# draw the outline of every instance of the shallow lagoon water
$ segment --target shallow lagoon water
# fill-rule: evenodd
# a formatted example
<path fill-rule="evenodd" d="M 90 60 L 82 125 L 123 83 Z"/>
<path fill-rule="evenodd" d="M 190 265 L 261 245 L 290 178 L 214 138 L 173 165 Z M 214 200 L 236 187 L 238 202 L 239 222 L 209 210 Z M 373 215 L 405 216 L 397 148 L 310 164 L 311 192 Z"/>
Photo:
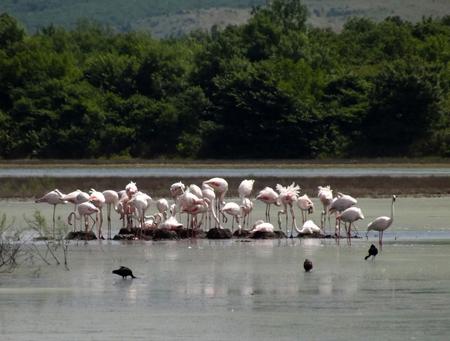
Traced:
<path fill-rule="evenodd" d="M 217 177 L 298 177 L 326 177 L 330 176 L 339 177 L 371 176 L 412 177 L 435 176 L 441 176 L 446 177 L 450 176 L 450 168 L 447 166 L 436 167 L 426 166 L 415 167 L 401 166 L 385 166 L 385 165 L 366 167 L 360 167 L 353 165 L 349 167 L 336 166 L 320 167 L 322 166 L 300 167 L 266 167 L 204 167 L 200 168 L 187 166 L 181 167 L 174 166 L 170 167 L 164 167 L 158 166 L 150 167 L 130 165 L 131 166 L 122 166 L 106 167 L 98 166 L 94 167 L 90 166 L 76 167 L 67 166 L 49 167 L 44 166 L 22 167 L 0 167 L 0 177 L 63 177 L 123 177 L 127 178 L 146 177 Z"/>
<path fill-rule="evenodd" d="M 420 339 L 446 339 L 450 333 L 450 270 L 448 266 L 450 244 L 418 243 L 387 243 L 375 262 L 363 260 L 370 242 L 363 240 L 355 241 L 350 248 L 344 242 L 339 246 L 330 240 L 286 240 L 243 242 L 235 241 L 202 241 L 118 243 L 105 241 L 71 246 L 70 271 L 65 271 L 62 267 L 46 266 L 20 269 L 12 274 L 2 274 L 0 278 L 0 332 L 3 340 L 190 340 L 338 340 L 385 339 L 393 340 Z M 121 265 L 130 265 L 139 279 L 125 280 L 111 274 L 111 270 Z M 301 265 L 305 257 L 312 259 L 315 267 L 312 273 L 304 273 Z"/>
<path fill-rule="evenodd" d="M 373 262 L 363 260 L 369 246 L 377 240 L 376 234 L 354 240 L 350 247 L 343 239 L 338 246 L 334 240 L 293 239 L 243 242 L 239 240 L 216 241 L 194 240 L 159 242 L 117 242 L 109 241 L 71 242 L 68 272 L 61 266 L 48 266 L 36 261 L 35 266 L 22 266 L 12 274 L 0 273 L 0 333 L 3 340 L 185 340 L 348 340 L 375 339 L 402 340 L 447 339 L 450 334 L 450 246 L 448 197 L 434 198 L 399 198 L 396 204 L 396 218 L 382 251 Z M 22 214 L 31 215 L 36 208 L 50 219 L 52 206 L 30 202 L 2 201 L 0 210 L 16 217 L 19 225 Z M 359 204 L 367 218 L 356 226 L 363 237 L 364 227 L 373 217 L 390 213 L 390 198 L 360 199 Z M 138 279 L 124 280 L 112 274 L 112 270 L 121 265 L 131 266 Z M 304 258 L 310 258 L 314 264 L 313 273 L 303 273 L 302 266 Z M 57 214 L 63 221 L 71 206 L 57 207 Z M 264 206 L 257 204 L 253 218 L 264 216 Z M 316 222 L 319 216 L 317 211 L 313 216 Z"/>

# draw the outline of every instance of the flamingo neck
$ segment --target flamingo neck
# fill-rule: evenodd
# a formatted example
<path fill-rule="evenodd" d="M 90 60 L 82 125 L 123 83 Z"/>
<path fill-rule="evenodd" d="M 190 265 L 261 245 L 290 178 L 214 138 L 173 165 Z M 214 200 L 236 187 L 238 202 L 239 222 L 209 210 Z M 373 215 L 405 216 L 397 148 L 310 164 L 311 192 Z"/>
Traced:
<path fill-rule="evenodd" d="M 390 215 L 391 221 L 394 219 L 394 204 L 395 200 L 393 199 L 392 198 L 391 211 L 391 217 Z"/>

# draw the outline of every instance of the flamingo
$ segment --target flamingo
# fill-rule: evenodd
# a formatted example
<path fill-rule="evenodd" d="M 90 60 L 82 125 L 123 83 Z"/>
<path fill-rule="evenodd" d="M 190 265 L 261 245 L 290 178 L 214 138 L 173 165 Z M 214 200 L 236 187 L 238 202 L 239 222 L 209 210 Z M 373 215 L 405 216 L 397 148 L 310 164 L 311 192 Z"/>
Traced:
<path fill-rule="evenodd" d="M 257 220 L 253 225 L 252 230 L 251 228 L 250 233 L 260 232 L 273 233 L 274 231 L 274 227 L 271 223 L 267 222 L 265 222 L 262 220 Z"/>
<path fill-rule="evenodd" d="M 191 216 L 190 225 L 192 232 L 196 229 L 200 227 L 203 221 L 203 215 L 202 216 L 202 218 L 200 222 L 198 222 L 197 217 L 198 213 L 199 214 L 203 214 L 207 212 L 209 211 L 209 204 L 207 199 L 203 199 L 201 203 L 197 203 L 186 208 L 183 210 Z"/>
<path fill-rule="evenodd" d="M 55 215 L 56 205 L 61 204 L 65 204 L 68 202 L 61 198 L 63 198 L 64 194 L 59 191 L 58 189 L 54 189 L 53 191 L 47 193 L 43 196 L 42 197 L 35 200 L 36 203 L 39 203 L 44 202 L 53 205 L 53 222 L 52 226 L 53 234 L 53 239 L 55 236 Z"/>
<path fill-rule="evenodd" d="M 260 191 L 256 198 L 256 199 L 261 201 L 266 204 L 265 219 L 270 222 L 270 205 L 274 204 L 279 207 L 280 203 L 279 204 L 278 199 L 279 195 L 270 187 L 265 187 L 264 189 Z"/>
<path fill-rule="evenodd" d="M 356 204 L 357 200 L 351 196 L 338 192 L 337 198 L 333 198 L 328 210 L 329 214 L 336 213 L 335 236 L 336 234 L 336 227 L 338 231 L 338 236 L 336 237 L 340 238 L 340 220 L 337 219 L 337 214 L 342 212 L 348 208 Z"/>
<path fill-rule="evenodd" d="M 105 200 L 105 204 L 107 205 L 107 213 L 108 229 L 107 238 L 110 239 L 112 238 L 111 231 L 112 227 L 111 224 L 111 208 L 114 207 L 114 208 L 117 212 L 119 200 L 119 193 L 113 190 L 106 190 L 102 192 L 104 196 Z"/>
<path fill-rule="evenodd" d="M 119 203 L 117 207 L 121 214 L 121 218 L 123 219 L 123 223 L 130 232 L 133 225 L 133 209 L 128 203 L 131 198 L 139 191 L 135 182 L 130 181 L 125 187 L 125 191 L 118 191 L 119 197 Z"/>
<path fill-rule="evenodd" d="M 384 216 L 377 217 L 375 220 L 368 224 L 367 231 L 367 235 L 370 230 L 378 231 L 379 233 L 379 244 L 381 249 L 382 247 L 382 240 L 384 231 L 392 225 L 394 218 L 394 203 L 396 200 L 396 195 L 392 195 L 391 212 L 391 213 L 390 217 Z"/>
<path fill-rule="evenodd" d="M 239 219 L 240 218 L 242 213 L 240 205 L 234 202 L 228 202 L 219 210 L 223 213 L 225 213 L 233 217 L 232 222 L 232 233 L 234 229 L 234 220 L 236 220 L 238 225 L 239 231 L 239 235 L 241 232 L 241 225 Z"/>
<path fill-rule="evenodd" d="M 191 184 L 190 186 L 189 184 L 188 190 L 199 198 L 201 198 L 203 197 L 203 193 L 201 188 L 195 184 Z"/>
<path fill-rule="evenodd" d="M 89 200 L 89 194 L 78 189 L 74 191 L 62 196 L 63 200 L 74 204 L 74 210 L 72 211 L 76 212 L 77 208 L 78 205 Z M 74 232 L 76 229 L 76 223 L 74 226 Z"/>
<path fill-rule="evenodd" d="M 103 239 L 103 237 L 101 229 L 103 221 L 102 207 L 105 202 L 105 197 L 102 192 L 97 191 L 94 189 L 89 190 L 90 196 L 89 201 L 93 203 L 99 210 L 98 214 L 96 215 L 99 217 L 98 232 L 98 237 L 99 239 Z"/>
<path fill-rule="evenodd" d="M 144 229 L 145 212 L 148 208 L 152 202 L 152 198 L 148 195 L 142 192 L 138 191 L 128 202 L 128 204 L 133 206 L 137 214 L 139 220 L 141 231 L 142 232 L 143 227 Z"/>
<path fill-rule="evenodd" d="M 97 207 L 91 202 L 87 201 L 82 203 L 78 205 L 77 209 L 78 213 L 78 217 L 75 212 L 71 212 L 68 217 L 68 224 L 71 225 L 71 223 L 72 215 L 75 219 L 76 220 L 80 220 L 84 217 L 85 224 L 85 228 L 86 238 L 89 227 L 89 223 L 88 218 L 89 216 L 92 220 L 94 224 L 95 222 L 91 215 L 95 213 L 97 214 L 100 211 L 98 207 Z"/>
<path fill-rule="evenodd" d="M 216 221 L 216 227 L 223 228 L 220 224 L 220 223 L 219 219 L 218 219 L 214 209 L 216 196 L 213 188 L 204 182 L 202 185 L 202 190 L 203 198 L 209 202 L 210 203 L 208 213 L 207 212 L 208 227 L 211 228 L 211 215 L 213 216 L 215 221 Z"/>
<path fill-rule="evenodd" d="M 301 211 L 302 215 L 302 223 L 305 223 L 306 219 L 306 215 L 309 214 L 313 213 L 314 209 L 314 205 L 310 198 L 309 198 L 307 194 L 303 194 L 305 195 L 298 197 L 297 202 L 297 204 Z"/>
<path fill-rule="evenodd" d="M 163 219 L 167 219 L 167 213 L 169 209 L 169 204 L 167 199 L 163 198 L 160 199 L 156 201 L 156 205 L 157 209 L 159 212 L 165 218 Z"/>
<path fill-rule="evenodd" d="M 278 223 L 281 230 L 281 222 L 280 215 L 285 213 L 286 217 L 286 234 L 288 234 L 288 217 L 287 206 L 289 206 L 291 214 L 292 220 L 291 232 L 290 237 L 293 238 L 293 231 L 294 227 L 297 228 L 296 223 L 295 216 L 293 208 L 293 203 L 298 200 L 298 195 L 301 188 L 293 182 L 292 184 L 286 187 L 279 184 L 276 185 L 276 188 L 279 193 L 278 201 L 283 205 L 284 209 L 278 212 Z"/>
<path fill-rule="evenodd" d="M 345 222 L 343 223 L 349 223 L 349 225 L 348 230 L 346 226 L 345 226 L 347 234 L 348 241 L 351 245 L 351 225 L 356 221 L 361 219 L 365 219 L 361 209 L 357 207 L 353 206 L 351 206 L 336 216 L 339 221 L 341 220 Z"/>
<path fill-rule="evenodd" d="M 125 189 L 125 191 L 128 197 L 131 199 L 132 196 L 138 192 L 138 190 L 137 186 L 135 182 L 130 181 L 126 186 Z"/>
<path fill-rule="evenodd" d="M 173 183 L 170 187 L 170 192 L 173 199 L 175 203 L 175 206 L 173 210 L 172 209 L 172 214 L 175 215 L 178 211 L 178 213 L 182 213 L 179 210 L 179 203 L 180 199 L 179 199 L 185 192 L 186 187 L 181 181 L 179 182 Z M 179 216 L 181 220 L 181 216 L 179 214 Z"/>
<path fill-rule="evenodd" d="M 228 183 L 225 179 L 216 177 L 210 179 L 203 182 L 203 184 L 206 184 L 212 187 L 215 192 L 218 199 L 216 205 L 217 205 L 216 209 L 219 213 L 221 208 L 225 203 L 224 200 L 226 194 L 228 190 Z"/>
<path fill-rule="evenodd" d="M 303 235 L 306 234 L 313 234 L 320 233 L 322 232 L 321 228 L 316 225 L 313 220 L 308 220 L 304 222 L 302 228 L 300 229 L 296 228 L 296 229 L 298 233 Z"/>
<path fill-rule="evenodd" d="M 250 217 L 250 213 L 252 212 L 254 205 L 254 204 L 249 198 L 245 197 L 244 197 L 241 204 L 242 215 L 243 217 L 243 221 L 242 225 L 247 227 L 248 229 Z"/>
<path fill-rule="evenodd" d="M 250 196 L 253 189 L 253 187 L 255 180 L 251 179 L 251 180 L 244 179 L 240 184 L 238 188 L 239 197 L 242 199 L 246 198 Z"/>
<path fill-rule="evenodd" d="M 183 225 L 176 220 L 175 216 L 170 216 L 170 217 L 160 224 L 158 228 L 163 229 L 173 230 L 176 229 L 183 227 Z"/>
<path fill-rule="evenodd" d="M 333 194 L 331 189 L 329 185 L 327 186 L 318 186 L 318 197 L 321 202 L 323 206 L 323 210 L 321 214 L 321 228 L 324 229 L 326 219 L 328 216 L 328 221 L 330 226 L 330 216 L 328 211 L 331 203 L 333 199 Z"/>

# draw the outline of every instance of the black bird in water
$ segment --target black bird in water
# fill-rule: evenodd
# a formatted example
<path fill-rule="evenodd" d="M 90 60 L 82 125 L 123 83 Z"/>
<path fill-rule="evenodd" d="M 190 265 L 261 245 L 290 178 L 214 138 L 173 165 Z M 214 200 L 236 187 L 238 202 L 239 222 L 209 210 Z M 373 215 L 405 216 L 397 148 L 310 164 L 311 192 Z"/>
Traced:
<path fill-rule="evenodd" d="M 116 274 L 123 277 L 124 280 L 125 278 L 126 280 L 127 276 L 131 276 L 131 278 L 136 278 L 133 274 L 131 270 L 127 267 L 121 266 L 119 269 L 115 270 L 112 271 L 113 274 Z"/>
<path fill-rule="evenodd" d="M 373 256 L 373 260 L 378 253 L 378 250 L 374 244 L 372 244 L 369 249 L 368 251 L 368 255 L 365 258 L 366 261 L 369 257 Z"/>
<path fill-rule="evenodd" d="M 309 272 L 311 271 L 313 267 L 313 263 L 308 259 L 305 259 L 303 266 L 305 271 L 305 272 Z"/>

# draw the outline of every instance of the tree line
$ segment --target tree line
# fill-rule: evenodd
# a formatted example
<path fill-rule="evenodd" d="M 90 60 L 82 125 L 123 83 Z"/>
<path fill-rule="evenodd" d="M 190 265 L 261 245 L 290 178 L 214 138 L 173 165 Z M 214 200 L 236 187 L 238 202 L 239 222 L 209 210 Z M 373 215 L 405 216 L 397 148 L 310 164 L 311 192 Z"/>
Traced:
<path fill-rule="evenodd" d="M 340 33 L 306 25 L 307 9 L 300 0 L 273 0 L 266 6 L 255 7 L 247 24 L 219 29 L 213 27 L 210 32 L 196 32 L 180 37 L 159 40 L 144 32 L 119 33 L 97 22 L 81 21 L 71 30 L 50 26 L 28 35 L 16 19 L 5 13 L 0 16 L 0 158 L 53 158 L 64 159 L 87 158 L 211 158 L 218 159 L 396 157 L 450 156 L 450 17 L 426 18 L 415 24 L 392 16 L 379 23 L 365 18 L 350 18 Z"/>

